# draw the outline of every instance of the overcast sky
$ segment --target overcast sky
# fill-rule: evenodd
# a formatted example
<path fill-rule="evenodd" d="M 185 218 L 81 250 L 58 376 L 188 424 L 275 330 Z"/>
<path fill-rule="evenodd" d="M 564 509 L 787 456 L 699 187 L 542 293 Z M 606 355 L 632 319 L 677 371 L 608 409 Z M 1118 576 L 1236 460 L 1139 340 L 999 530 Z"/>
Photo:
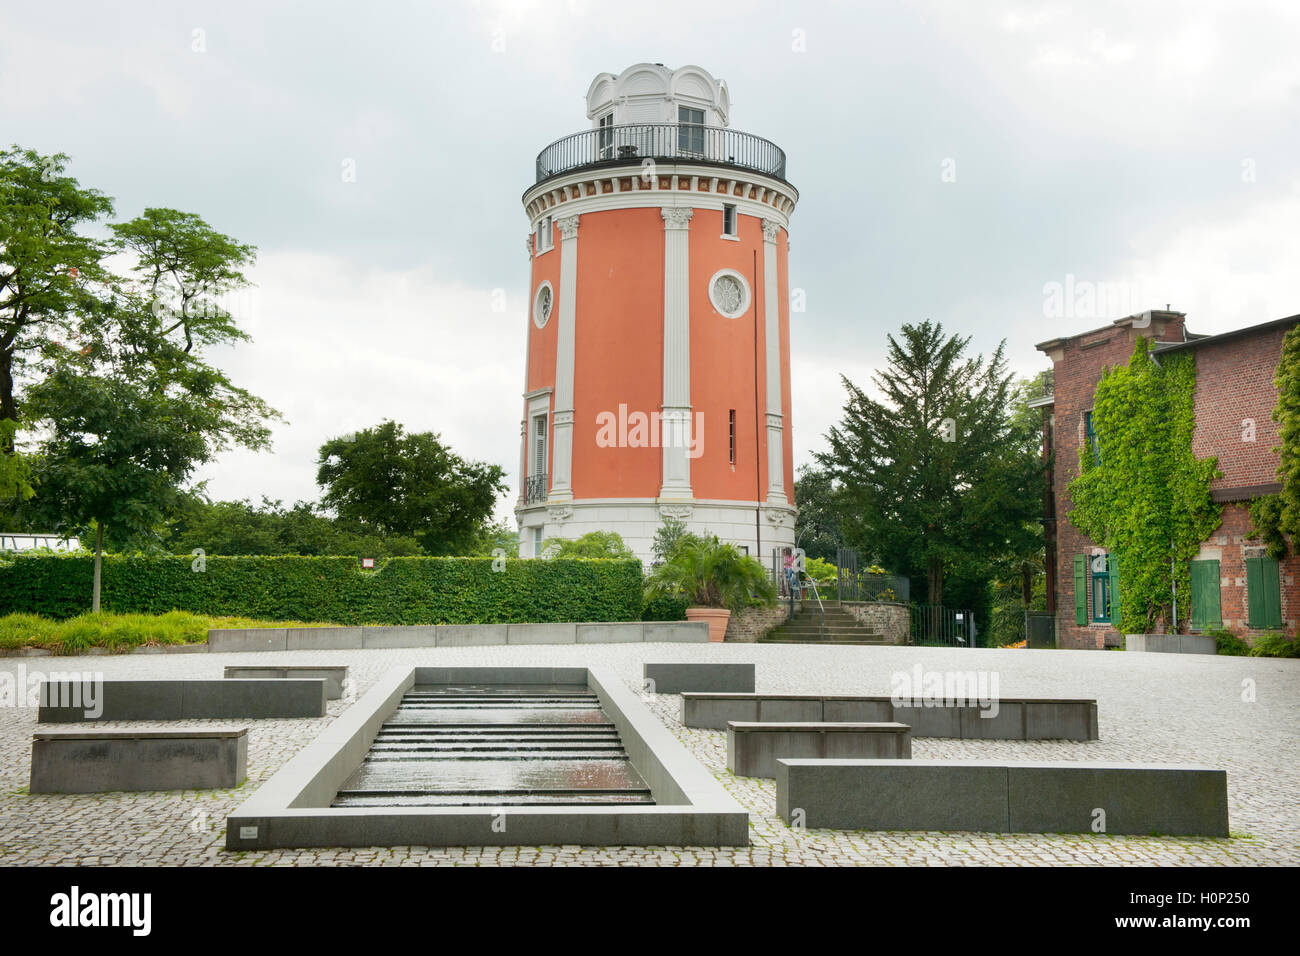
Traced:
<path fill-rule="evenodd" d="M 801 199 L 791 221 L 790 286 L 804 291 L 807 311 L 791 315 L 795 464 L 807 462 L 842 409 L 841 373 L 863 383 L 883 358 L 886 334 L 904 323 L 933 317 L 986 353 L 1005 337 L 1012 368 L 1027 375 L 1047 366 L 1035 343 L 1165 303 L 1187 313 L 1192 332 L 1211 333 L 1300 313 L 1300 4 L 1293 1 L 1216 3 L 1050 2 L 849 3 L 483 2 L 457 3 L 40 3 L 0 7 L 0 142 L 71 155 L 70 174 L 116 198 L 120 220 L 157 205 L 190 211 L 260 251 L 252 289 L 234 308 L 255 341 L 213 358 L 286 415 L 270 454 L 231 453 L 201 471 L 214 498 L 315 499 L 315 451 L 325 439 L 391 418 L 414 430 L 434 430 L 463 455 L 505 465 L 516 485 L 527 300 L 526 219 L 519 201 L 541 147 L 587 126 L 583 97 L 593 76 L 644 61 L 703 66 L 731 87 L 731 125 L 780 144 Z M 1103 302 L 1048 316 L 1050 283 L 1106 292 Z"/>

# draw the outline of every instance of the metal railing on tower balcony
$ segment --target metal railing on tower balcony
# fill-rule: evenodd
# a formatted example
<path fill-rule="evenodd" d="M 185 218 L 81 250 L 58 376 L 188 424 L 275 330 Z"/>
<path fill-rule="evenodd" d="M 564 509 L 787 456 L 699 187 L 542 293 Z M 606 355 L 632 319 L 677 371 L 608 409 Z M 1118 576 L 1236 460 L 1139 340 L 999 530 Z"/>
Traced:
<path fill-rule="evenodd" d="M 548 496 L 548 476 L 546 472 L 527 476 L 524 483 L 524 504 L 531 504 L 545 502 Z"/>
<path fill-rule="evenodd" d="M 696 162 L 740 167 L 784 180 L 786 176 L 786 157 L 784 151 L 768 140 L 751 134 L 725 128 L 691 124 L 673 123 L 608 126 L 572 134 L 554 142 L 540 152 L 536 161 L 536 183 L 582 167 L 636 163 L 649 159 L 676 162 Z"/>

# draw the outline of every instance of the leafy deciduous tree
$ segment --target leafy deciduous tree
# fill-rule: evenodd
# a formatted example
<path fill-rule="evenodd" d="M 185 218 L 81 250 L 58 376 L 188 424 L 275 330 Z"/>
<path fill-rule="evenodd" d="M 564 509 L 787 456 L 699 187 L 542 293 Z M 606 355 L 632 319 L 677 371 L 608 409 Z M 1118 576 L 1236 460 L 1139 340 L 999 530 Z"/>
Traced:
<path fill-rule="evenodd" d="M 16 147 L 0 151 L 0 420 L 22 421 L 16 389 L 46 346 L 61 339 L 71 339 L 94 298 L 92 286 L 108 281 L 102 261 L 109 251 L 109 243 L 78 233 L 78 229 L 113 212 L 112 200 L 96 190 L 81 187 L 75 178 L 64 174 L 68 157 L 61 153 L 44 156 L 35 151 Z M 0 435 L 0 451 L 9 453 L 15 450 L 12 430 Z"/>
<path fill-rule="evenodd" d="M 624 542 L 620 534 L 612 531 L 596 530 L 584 534 L 576 539 L 550 538 L 542 543 L 542 556 L 549 558 L 618 558 L 627 559 L 634 558 L 635 554 Z"/>
<path fill-rule="evenodd" d="M 340 517 L 387 534 L 411 535 L 430 554 L 457 554 L 471 548 L 493 511 L 498 495 L 505 491 L 504 470 L 498 465 L 467 461 L 456 454 L 432 432 L 406 434 L 401 425 L 388 420 L 350 436 L 328 440 L 319 450 L 317 483 L 325 489 L 322 501 Z"/>

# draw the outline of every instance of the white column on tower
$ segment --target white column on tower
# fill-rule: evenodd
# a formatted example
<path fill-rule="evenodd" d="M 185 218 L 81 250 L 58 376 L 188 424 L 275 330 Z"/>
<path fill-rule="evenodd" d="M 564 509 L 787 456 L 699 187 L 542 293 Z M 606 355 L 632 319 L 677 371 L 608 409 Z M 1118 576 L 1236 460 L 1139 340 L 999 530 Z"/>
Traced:
<path fill-rule="evenodd" d="M 661 207 L 665 226 L 664 345 L 662 418 L 662 472 L 661 498 L 690 499 L 692 495 L 688 452 L 691 438 L 689 282 L 689 229 L 693 211 L 691 207 Z"/>
<path fill-rule="evenodd" d="M 573 498 L 571 483 L 574 411 L 574 364 L 576 332 L 577 235 L 579 215 L 557 219 L 556 223 L 561 235 L 559 288 L 557 294 L 558 317 L 556 370 L 553 421 L 552 474 L 548 501 L 568 502 Z"/>
<path fill-rule="evenodd" d="M 764 218 L 761 222 L 764 240 L 764 272 L 766 395 L 766 418 L 768 461 L 768 486 L 766 500 L 772 504 L 788 504 L 784 487 L 783 422 L 781 379 L 781 351 L 779 309 L 779 290 L 777 266 L 777 241 L 781 228 L 779 221 Z"/>
<path fill-rule="evenodd" d="M 528 432 L 529 416 L 527 410 L 527 403 L 525 398 L 525 417 L 521 423 L 520 436 L 520 466 L 519 475 L 520 485 L 519 504 L 526 504 L 528 472 Z M 524 369 L 523 394 L 528 393 L 529 375 L 529 362 L 531 354 L 531 341 L 533 325 L 531 313 L 527 324 Z M 526 240 L 526 249 L 530 265 L 530 282 L 532 273 L 531 264 L 534 257 L 534 237 L 531 232 Z"/>

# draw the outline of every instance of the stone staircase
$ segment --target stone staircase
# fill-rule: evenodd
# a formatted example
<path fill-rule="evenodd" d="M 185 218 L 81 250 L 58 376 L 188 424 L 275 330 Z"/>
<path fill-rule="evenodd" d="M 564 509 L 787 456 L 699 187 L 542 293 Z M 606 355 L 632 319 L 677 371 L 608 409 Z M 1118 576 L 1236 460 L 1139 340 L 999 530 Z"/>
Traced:
<path fill-rule="evenodd" d="M 825 610 L 825 627 L 822 631 L 822 613 L 815 600 L 805 600 L 801 609 L 785 622 L 760 639 L 760 643 L 796 643 L 850 645 L 884 645 L 889 643 L 882 632 L 861 622 L 848 611 L 840 606 L 838 601 L 822 599 Z"/>

